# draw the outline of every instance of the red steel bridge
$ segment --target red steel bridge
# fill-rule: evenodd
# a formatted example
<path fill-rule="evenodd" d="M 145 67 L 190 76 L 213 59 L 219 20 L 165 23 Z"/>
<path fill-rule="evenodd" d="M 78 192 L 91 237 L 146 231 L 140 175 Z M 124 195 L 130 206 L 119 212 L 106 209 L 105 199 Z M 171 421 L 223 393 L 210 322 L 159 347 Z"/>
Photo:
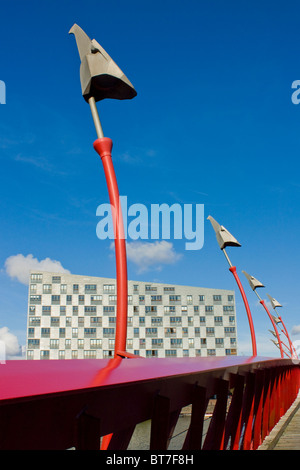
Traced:
<path fill-rule="evenodd" d="M 182 408 L 191 405 L 191 419 L 181 450 L 256 450 L 297 397 L 300 381 L 299 360 L 277 358 L 230 356 L 226 357 L 149 359 L 116 357 L 112 359 L 89 360 L 9 361 L 0 366 L 1 379 L 0 400 L 0 449 L 19 450 L 53 450 L 74 448 L 80 450 L 123 450 L 127 449 L 136 425 L 147 420 L 151 420 L 151 429 L 148 448 L 153 451 L 167 449 Z M 203 432 L 206 410 L 212 397 L 215 403 L 207 432 Z"/>

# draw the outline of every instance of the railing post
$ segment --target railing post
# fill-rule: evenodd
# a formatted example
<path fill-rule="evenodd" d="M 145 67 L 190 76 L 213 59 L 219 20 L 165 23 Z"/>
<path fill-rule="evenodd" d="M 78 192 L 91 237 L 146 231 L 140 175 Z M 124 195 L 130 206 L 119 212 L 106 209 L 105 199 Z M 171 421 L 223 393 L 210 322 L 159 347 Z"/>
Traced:
<path fill-rule="evenodd" d="M 245 377 L 239 374 L 237 374 L 232 377 L 234 389 L 226 421 L 225 428 L 224 439 L 222 449 L 226 450 L 230 439 L 230 450 L 238 450 L 239 446 L 240 437 L 241 431 L 241 427 L 242 409 L 244 389 Z"/>
<path fill-rule="evenodd" d="M 216 379 L 216 391 L 217 399 L 214 410 L 210 425 L 203 446 L 203 450 L 220 450 L 222 445 L 226 415 L 227 406 L 228 400 L 228 386 L 229 384 L 227 380 L 220 379 Z"/>
<path fill-rule="evenodd" d="M 156 395 L 154 402 L 154 407 L 153 411 L 151 427 L 150 446 L 150 450 L 166 450 L 167 448 L 169 436 L 169 420 L 170 398 L 159 395 Z"/>
<path fill-rule="evenodd" d="M 255 393 L 254 402 L 254 413 L 253 436 L 253 448 L 255 451 L 262 442 L 262 424 L 263 402 L 264 382 L 265 370 L 256 370 L 255 373 L 255 386 L 254 395 Z"/>
<path fill-rule="evenodd" d="M 253 420 L 254 398 L 255 376 L 253 372 L 248 372 L 246 379 L 246 384 L 244 398 L 243 408 L 242 425 L 244 425 L 244 430 L 242 442 L 242 450 L 250 450 L 252 443 L 252 430 Z"/>
<path fill-rule="evenodd" d="M 203 429 L 205 414 L 209 400 L 206 395 L 206 388 L 196 385 L 194 391 L 193 390 L 192 409 L 191 420 L 188 432 L 187 433 L 184 444 L 182 450 L 201 450 L 202 446 L 203 433 Z"/>

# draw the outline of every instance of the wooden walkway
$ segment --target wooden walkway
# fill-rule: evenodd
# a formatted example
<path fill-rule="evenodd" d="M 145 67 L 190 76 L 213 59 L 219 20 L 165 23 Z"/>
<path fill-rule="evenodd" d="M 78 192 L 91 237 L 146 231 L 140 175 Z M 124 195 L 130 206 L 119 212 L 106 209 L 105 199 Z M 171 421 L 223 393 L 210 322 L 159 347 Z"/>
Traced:
<path fill-rule="evenodd" d="M 284 415 L 261 445 L 258 450 L 300 450 L 300 393 L 297 398 L 285 415 Z"/>

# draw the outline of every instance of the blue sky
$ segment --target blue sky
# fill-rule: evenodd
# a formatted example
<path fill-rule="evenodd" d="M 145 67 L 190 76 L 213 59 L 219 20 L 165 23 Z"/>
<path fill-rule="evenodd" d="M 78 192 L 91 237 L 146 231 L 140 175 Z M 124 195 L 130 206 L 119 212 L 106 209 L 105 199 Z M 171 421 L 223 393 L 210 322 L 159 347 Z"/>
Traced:
<path fill-rule="evenodd" d="M 128 276 L 132 279 L 236 290 L 239 354 L 251 354 L 249 327 L 241 299 L 207 217 L 211 215 L 238 239 L 243 247 L 228 249 L 228 254 L 241 276 L 252 312 L 260 355 L 278 356 L 279 352 L 270 341 L 271 323 L 241 273 L 242 269 L 258 278 L 267 287 L 259 292 L 265 300 L 267 292 L 284 306 L 280 311 L 294 342 L 300 340 L 299 295 L 299 204 L 300 106 L 292 103 L 292 83 L 300 78 L 299 1 L 285 1 L 262 1 L 172 0 L 91 2 L 69 1 L 1 1 L 0 25 L 0 79 L 6 83 L 6 104 L 0 104 L 0 221 L 0 328 L 6 328 L 23 346 L 25 342 L 28 286 L 19 280 L 29 255 L 39 262 L 49 258 L 74 274 L 115 277 L 115 267 L 109 240 L 101 241 L 96 236 L 98 204 L 109 202 L 101 162 L 92 145 L 96 137 L 89 108 L 81 96 L 79 76 L 79 58 L 74 38 L 67 33 L 75 22 L 102 45 L 126 74 L 137 90 L 137 97 L 128 101 L 103 100 L 98 107 L 105 135 L 113 139 L 113 157 L 121 195 L 126 195 L 130 204 L 205 204 L 204 247 L 197 251 L 185 251 L 183 240 L 170 240 L 175 263 L 169 264 L 155 252 L 157 263 L 142 271 L 137 256 L 128 261 Z M 7 268 L 6 259 L 21 254 L 26 262 L 14 264 L 15 276 Z"/>

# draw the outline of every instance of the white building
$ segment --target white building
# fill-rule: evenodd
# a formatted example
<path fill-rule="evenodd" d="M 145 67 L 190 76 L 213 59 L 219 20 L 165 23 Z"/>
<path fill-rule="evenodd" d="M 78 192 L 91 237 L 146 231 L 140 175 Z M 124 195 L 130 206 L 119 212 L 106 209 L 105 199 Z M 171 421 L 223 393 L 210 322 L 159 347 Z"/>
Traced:
<path fill-rule="evenodd" d="M 145 357 L 155 356 L 159 357 L 212 356 L 237 355 L 237 343 L 236 318 L 234 291 L 154 283 L 128 281 L 128 318 L 127 351 Z M 103 358 L 113 356 L 116 319 L 116 280 L 112 279 L 48 272 L 31 272 L 29 290 L 26 358 L 33 359 Z"/>

